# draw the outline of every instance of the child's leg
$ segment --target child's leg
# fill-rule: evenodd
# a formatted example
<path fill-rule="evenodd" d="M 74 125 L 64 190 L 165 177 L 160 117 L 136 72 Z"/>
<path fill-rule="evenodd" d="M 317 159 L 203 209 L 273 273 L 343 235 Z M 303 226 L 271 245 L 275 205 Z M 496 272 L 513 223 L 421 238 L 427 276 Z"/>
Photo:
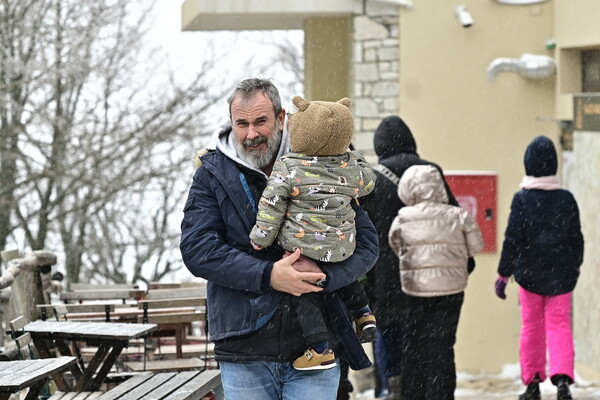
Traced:
<path fill-rule="evenodd" d="M 360 317 L 363 313 L 367 312 L 371 312 L 369 305 L 369 300 L 367 295 L 362 286 L 358 281 L 355 281 L 350 284 L 346 286 L 339 289 L 342 299 L 348 308 L 353 311 L 354 315 L 354 319 Z"/>
<path fill-rule="evenodd" d="M 548 296 L 546 299 L 546 311 L 545 315 L 546 321 L 546 331 L 550 361 L 550 377 L 560 374 L 567 375 L 573 382 L 574 376 L 574 352 L 573 337 L 571 327 L 571 316 L 572 292 L 555 296 Z"/>
<path fill-rule="evenodd" d="M 546 357 L 546 343 L 544 314 L 545 302 L 544 296 L 533 293 L 519 287 L 519 295 L 521 306 L 521 314 L 522 324 L 520 340 L 520 359 L 522 379 L 524 384 L 529 385 L 537 375 L 543 382 L 546 377 L 545 371 Z"/>
<path fill-rule="evenodd" d="M 301 296 L 291 296 L 291 303 L 297 316 L 298 321 L 303 332 L 303 336 L 308 345 L 320 352 L 325 348 L 329 347 L 328 340 L 328 333 L 326 324 L 323 317 L 320 298 L 317 293 L 308 293 Z"/>
<path fill-rule="evenodd" d="M 337 365 L 334 352 L 330 349 L 329 336 L 326 325 L 321 312 L 321 307 L 322 303 L 321 298 L 317 293 L 308 293 L 298 297 L 292 296 L 291 302 L 302 330 L 304 339 L 310 347 L 300 356 L 293 363 L 293 367 L 298 370 L 320 370 L 333 368 Z"/>
<path fill-rule="evenodd" d="M 371 342 L 375 339 L 376 329 L 376 319 L 371 310 L 368 304 L 369 300 L 367 295 L 362 286 L 358 281 L 356 281 L 338 290 L 345 304 L 352 312 L 356 327 L 356 333 L 362 343 Z"/>

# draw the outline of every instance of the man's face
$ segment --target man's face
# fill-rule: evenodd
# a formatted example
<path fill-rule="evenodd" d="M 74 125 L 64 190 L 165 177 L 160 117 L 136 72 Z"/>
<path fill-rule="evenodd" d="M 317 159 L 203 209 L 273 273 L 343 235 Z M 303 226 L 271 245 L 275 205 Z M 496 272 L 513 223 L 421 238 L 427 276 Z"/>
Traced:
<path fill-rule="evenodd" d="M 270 168 L 275 161 L 281 142 L 281 130 L 285 114 L 283 109 L 279 116 L 275 116 L 272 101 L 261 92 L 259 92 L 245 102 L 238 96 L 231 102 L 231 117 L 236 147 L 239 156 L 253 166 L 260 169 Z"/>

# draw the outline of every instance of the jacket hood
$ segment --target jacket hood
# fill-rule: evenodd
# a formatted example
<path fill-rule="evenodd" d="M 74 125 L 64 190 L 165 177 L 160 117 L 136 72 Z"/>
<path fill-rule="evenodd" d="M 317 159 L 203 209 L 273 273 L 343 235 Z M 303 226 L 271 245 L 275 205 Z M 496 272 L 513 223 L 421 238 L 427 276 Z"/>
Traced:
<path fill-rule="evenodd" d="M 235 137 L 232 133 L 231 119 L 227 118 L 220 123 L 215 133 L 217 137 L 217 143 L 216 147 L 229 158 L 237 163 L 242 165 L 249 169 L 258 172 L 266 177 L 266 174 L 261 170 L 252 166 L 240 158 L 234 143 Z M 286 129 L 287 123 L 287 118 L 283 124 L 283 130 L 281 142 L 277 158 L 278 159 L 290 151 L 290 138 L 288 130 Z"/>
<path fill-rule="evenodd" d="M 374 135 L 374 148 L 377 155 L 380 159 L 385 158 L 400 153 L 416 153 L 417 149 L 416 142 L 410 129 L 399 116 L 388 116 L 383 119 L 377 128 Z"/>
<path fill-rule="evenodd" d="M 428 165 L 416 165 L 407 169 L 401 178 L 398 188 L 398 195 L 404 204 L 411 206 L 421 202 L 427 201 L 448 204 L 448 196 L 440 173 L 435 167 Z"/>
<path fill-rule="evenodd" d="M 556 175 L 558 166 L 557 152 L 553 143 L 550 139 L 544 136 L 537 136 L 527 147 L 524 158 L 525 171 L 527 176 L 539 177 Z"/>

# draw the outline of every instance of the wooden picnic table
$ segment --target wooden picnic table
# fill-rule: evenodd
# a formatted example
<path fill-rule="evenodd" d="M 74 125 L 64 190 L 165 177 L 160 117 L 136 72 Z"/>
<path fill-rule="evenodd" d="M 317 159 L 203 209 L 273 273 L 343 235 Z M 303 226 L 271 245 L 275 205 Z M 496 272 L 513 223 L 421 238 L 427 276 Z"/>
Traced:
<path fill-rule="evenodd" d="M 76 357 L 58 357 L 60 358 L 47 359 L 25 360 L 0 362 L 0 400 L 5 400 L 9 399 L 12 393 L 16 393 L 26 388 L 30 388 L 25 400 L 36 400 L 42 388 L 50 378 L 50 376 L 63 372 L 71 366 L 76 364 Z"/>
<path fill-rule="evenodd" d="M 115 387 L 98 398 L 98 400 L 197 400 L 214 390 L 219 400 L 223 398 L 221 382 L 220 370 L 208 370 L 203 372 L 195 371 L 190 371 L 175 373 L 163 373 L 139 375 L 133 377 Z"/>
<path fill-rule="evenodd" d="M 72 355 L 70 349 L 69 342 L 77 342 L 82 341 L 98 347 L 92 359 L 84 369 L 75 364 L 70 367 L 76 381 L 74 391 L 96 390 L 104 380 L 123 348 L 127 347 L 130 340 L 146 336 L 158 328 L 156 324 L 132 324 L 97 322 L 43 321 L 38 320 L 25 325 L 24 331 L 30 333 L 36 347 L 43 358 L 52 358 L 48 343 L 53 343 L 62 355 Z"/>

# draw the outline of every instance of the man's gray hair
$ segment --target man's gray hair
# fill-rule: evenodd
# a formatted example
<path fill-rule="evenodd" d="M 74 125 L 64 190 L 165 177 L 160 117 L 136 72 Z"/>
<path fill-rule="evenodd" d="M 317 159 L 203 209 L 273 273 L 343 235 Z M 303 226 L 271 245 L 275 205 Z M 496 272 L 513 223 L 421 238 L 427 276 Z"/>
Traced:
<path fill-rule="evenodd" d="M 271 100 L 274 108 L 275 117 L 278 116 L 282 109 L 280 96 L 278 90 L 275 86 L 269 79 L 254 78 L 250 78 L 241 81 L 238 83 L 228 98 L 229 110 L 231 115 L 231 104 L 236 97 L 241 96 L 241 101 L 243 102 L 248 100 L 259 91 L 261 92 Z"/>

